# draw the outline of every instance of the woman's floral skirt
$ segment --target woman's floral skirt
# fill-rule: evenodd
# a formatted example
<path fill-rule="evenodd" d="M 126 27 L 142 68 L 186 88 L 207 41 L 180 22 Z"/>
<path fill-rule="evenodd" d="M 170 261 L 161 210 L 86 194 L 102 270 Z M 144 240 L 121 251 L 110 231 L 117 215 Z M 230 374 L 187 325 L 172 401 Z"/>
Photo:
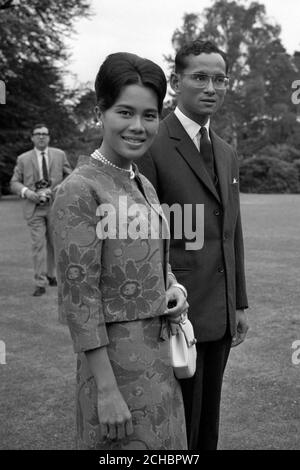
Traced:
<path fill-rule="evenodd" d="M 110 343 L 107 347 L 110 359 L 119 388 L 132 414 L 134 432 L 130 437 L 120 441 L 101 441 L 99 433 L 99 427 L 96 398 L 96 386 L 84 354 L 78 354 L 77 371 L 77 388 L 76 392 L 77 404 L 77 449 L 115 450 L 176 450 L 187 449 L 184 412 L 182 397 L 179 383 L 175 377 L 170 363 L 169 348 L 169 341 L 160 339 L 161 325 L 161 317 L 156 317 L 143 320 L 106 324 Z"/>

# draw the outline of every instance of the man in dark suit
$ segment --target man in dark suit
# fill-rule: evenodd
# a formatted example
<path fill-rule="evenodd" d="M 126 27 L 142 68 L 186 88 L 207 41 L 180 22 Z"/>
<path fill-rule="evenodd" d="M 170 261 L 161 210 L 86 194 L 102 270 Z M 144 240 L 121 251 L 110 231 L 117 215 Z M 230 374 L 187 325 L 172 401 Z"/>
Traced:
<path fill-rule="evenodd" d="M 48 129 L 45 124 L 40 123 L 34 127 L 31 139 L 35 148 L 24 153 L 18 157 L 13 176 L 11 180 L 11 191 L 23 198 L 23 212 L 29 228 L 32 242 L 35 288 L 33 295 L 40 296 L 45 293 L 47 285 L 53 286 L 57 285 L 55 274 L 54 255 L 50 226 L 50 208 L 52 204 L 56 190 L 65 177 L 70 174 L 72 170 L 65 154 L 62 150 L 48 146 L 50 138 Z"/>
<path fill-rule="evenodd" d="M 244 310 L 247 306 L 247 300 L 244 270 L 244 253 L 240 211 L 238 163 L 235 151 L 210 128 L 210 116 L 218 110 L 223 102 L 228 85 L 228 65 L 226 55 L 209 41 L 195 41 L 184 46 L 178 51 L 175 61 L 175 71 L 171 76 L 171 85 L 177 96 L 177 108 L 162 121 L 158 135 L 149 153 L 145 155 L 139 164 L 140 171 L 148 177 L 156 189 L 161 203 L 170 206 L 177 202 L 183 210 L 194 207 L 189 213 L 192 220 L 183 221 L 181 227 L 183 234 L 179 240 L 175 233 L 180 224 L 170 217 L 171 240 L 170 262 L 178 281 L 186 287 L 188 292 L 189 312 L 197 340 L 197 368 L 195 377 L 181 381 L 185 408 L 189 449 L 194 450 L 212 450 L 217 448 L 221 391 L 223 375 L 231 347 L 240 344 L 245 338 L 248 328 L 247 319 Z M 187 221 L 197 233 L 197 208 L 204 204 L 204 242 L 202 248 L 196 240 L 194 246 L 188 238 Z"/>

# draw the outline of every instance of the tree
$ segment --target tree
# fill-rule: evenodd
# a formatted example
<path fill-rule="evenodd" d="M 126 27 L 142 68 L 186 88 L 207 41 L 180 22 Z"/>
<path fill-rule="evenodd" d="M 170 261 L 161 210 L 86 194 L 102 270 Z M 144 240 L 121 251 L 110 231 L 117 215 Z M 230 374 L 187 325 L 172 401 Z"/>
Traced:
<path fill-rule="evenodd" d="M 96 100 L 96 95 L 94 91 L 87 86 L 82 92 L 79 97 L 73 111 L 77 124 L 82 131 L 88 128 L 94 128 L 96 124 L 96 116 L 95 112 Z"/>
<path fill-rule="evenodd" d="M 74 19 L 89 15 L 89 0 L 66 0 L 62 3 L 52 0 L 22 0 L 17 7 L 8 9 L 0 12 L 0 47 L 1 73 L 2 79 L 6 80 L 11 76 L 16 76 L 23 62 L 38 62 L 42 59 L 46 62 L 53 64 L 57 61 L 61 63 L 67 58 L 66 50 L 63 39 L 73 33 L 73 23 Z"/>
<path fill-rule="evenodd" d="M 282 45 L 280 37 L 281 30 L 279 25 L 273 23 L 268 19 L 264 5 L 257 2 L 252 2 L 247 6 L 243 2 L 218 0 L 210 7 L 205 9 L 202 14 L 190 13 L 184 15 L 182 27 L 174 32 L 172 42 L 175 52 L 186 40 L 197 39 L 208 39 L 214 42 L 227 53 L 230 65 L 230 74 L 231 82 L 222 111 L 213 118 L 213 125 L 220 134 L 237 148 L 240 154 L 246 157 L 251 156 L 267 145 L 270 141 L 281 143 L 287 140 L 292 146 L 299 135 L 300 125 L 297 121 L 297 110 L 291 101 L 291 85 L 295 79 L 299 78 L 300 66 L 299 55 L 290 56 Z M 173 58 L 169 55 L 166 60 L 169 64 L 173 64 Z"/>
<path fill-rule="evenodd" d="M 6 104 L 1 106 L 0 121 L 1 134 L 0 139 L 0 188 L 7 187 L 10 179 L 17 155 L 31 147 L 30 136 L 32 126 L 37 122 L 44 122 L 50 127 L 52 144 L 62 146 L 71 140 L 71 135 L 76 140 L 77 131 L 72 108 L 70 104 L 74 97 L 74 93 L 65 89 L 63 81 L 63 71 L 68 56 L 64 42 L 65 37 L 70 35 L 73 31 L 72 27 L 74 19 L 89 15 L 89 2 L 85 0 L 67 0 L 62 3 L 52 0 L 23 0 L 17 7 L 0 10 L 0 60 L 1 64 L 0 77 L 6 84 Z"/>

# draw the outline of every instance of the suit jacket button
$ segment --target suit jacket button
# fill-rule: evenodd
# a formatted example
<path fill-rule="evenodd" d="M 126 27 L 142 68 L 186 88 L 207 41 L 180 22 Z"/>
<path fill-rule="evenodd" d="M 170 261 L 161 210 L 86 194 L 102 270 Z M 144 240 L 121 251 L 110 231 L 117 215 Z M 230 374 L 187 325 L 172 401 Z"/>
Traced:
<path fill-rule="evenodd" d="M 220 216 L 221 215 L 221 211 L 219 209 L 215 209 L 214 211 L 214 215 L 216 216 Z"/>
<path fill-rule="evenodd" d="M 224 268 L 223 267 L 219 267 L 218 270 L 219 273 L 224 273 Z"/>

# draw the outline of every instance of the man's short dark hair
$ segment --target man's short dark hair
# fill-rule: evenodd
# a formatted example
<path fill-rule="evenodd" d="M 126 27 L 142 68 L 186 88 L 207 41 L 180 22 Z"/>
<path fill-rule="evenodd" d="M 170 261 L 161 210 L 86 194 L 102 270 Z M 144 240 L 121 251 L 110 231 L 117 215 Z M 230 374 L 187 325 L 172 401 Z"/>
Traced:
<path fill-rule="evenodd" d="M 187 43 L 182 46 L 177 52 L 175 59 L 175 73 L 182 73 L 187 66 L 186 58 L 191 55 L 199 55 L 202 53 L 210 54 L 211 53 L 217 53 L 221 55 L 225 62 L 226 68 L 226 74 L 228 73 L 229 67 L 227 56 L 224 52 L 217 47 L 213 42 L 209 41 L 196 40 Z"/>
<path fill-rule="evenodd" d="M 47 128 L 47 129 L 49 133 L 49 129 L 48 126 L 44 123 L 38 123 L 36 124 L 35 124 L 32 130 L 32 134 L 34 134 L 34 131 L 37 129 L 43 128 L 43 127 Z"/>

